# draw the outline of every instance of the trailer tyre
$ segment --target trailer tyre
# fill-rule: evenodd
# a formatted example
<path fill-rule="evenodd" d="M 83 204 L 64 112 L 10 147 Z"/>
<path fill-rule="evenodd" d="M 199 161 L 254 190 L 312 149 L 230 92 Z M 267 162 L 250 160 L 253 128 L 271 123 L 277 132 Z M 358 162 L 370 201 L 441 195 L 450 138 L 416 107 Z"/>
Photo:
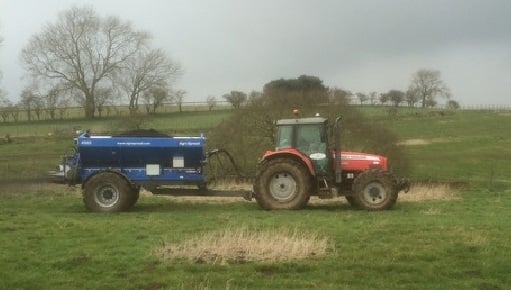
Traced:
<path fill-rule="evenodd" d="M 351 204 L 362 209 L 373 211 L 390 209 L 396 202 L 398 195 L 398 191 L 390 173 L 379 170 L 369 170 L 359 174 L 354 181 L 353 186 L 353 197 L 352 195 L 353 203 Z"/>
<path fill-rule="evenodd" d="M 301 209 L 306 205 L 310 197 L 311 183 L 311 177 L 307 170 L 301 163 L 285 158 L 277 158 L 262 165 L 257 172 L 254 184 L 254 188 L 255 198 L 258 204 L 264 209 L 270 210 L 281 209 Z"/>
<path fill-rule="evenodd" d="M 133 198 L 134 193 L 132 188 L 128 182 L 123 177 L 118 174 L 110 172 L 103 172 L 93 176 L 84 184 L 83 199 L 85 206 L 88 210 L 99 212 L 116 212 L 128 209 L 137 200 Z"/>

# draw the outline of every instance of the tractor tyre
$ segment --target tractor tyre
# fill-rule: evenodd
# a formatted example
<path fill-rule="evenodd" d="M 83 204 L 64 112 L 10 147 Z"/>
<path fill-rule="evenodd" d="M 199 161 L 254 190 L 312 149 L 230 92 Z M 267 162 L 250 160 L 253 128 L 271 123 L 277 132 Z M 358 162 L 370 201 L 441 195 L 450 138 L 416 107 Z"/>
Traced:
<path fill-rule="evenodd" d="M 311 183 L 311 177 L 307 169 L 299 162 L 286 158 L 278 158 L 267 162 L 260 167 L 257 172 L 254 184 L 254 190 L 255 198 L 260 207 L 267 210 L 290 209 L 302 209 L 307 203 L 310 197 Z"/>
<path fill-rule="evenodd" d="M 121 175 L 111 172 L 103 172 L 93 176 L 83 185 L 83 200 L 86 208 L 91 211 L 102 212 L 116 212 L 128 209 L 137 200 L 133 197 L 135 194 L 132 187 L 127 180 L 124 179 Z"/>
<path fill-rule="evenodd" d="M 373 211 L 384 210 L 389 209 L 396 203 L 398 195 L 398 191 L 390 173 L 379 170 L 369 170 L 359 174 L 355 179 L 353 185 L 353 197 L 354 204 L 357 208 Z"/>

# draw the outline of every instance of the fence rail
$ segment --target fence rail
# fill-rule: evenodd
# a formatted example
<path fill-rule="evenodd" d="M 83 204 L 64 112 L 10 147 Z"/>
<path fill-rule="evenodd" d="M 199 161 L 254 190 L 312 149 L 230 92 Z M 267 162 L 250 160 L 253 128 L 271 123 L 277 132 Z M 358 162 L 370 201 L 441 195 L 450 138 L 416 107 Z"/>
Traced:
<path fill-rule="evenodd" d="M 6 108 L 0 108 L 0 122 L 40 121 L 45 120 L 56 120 L 84 118 L 85 116 L 83 107 L 76 107 L 33 109 L 14 108 L 10 107 Z M 218 100 L 216 105 L 211 107 L 205 102 L 183 102 L 180 106 L 173 103 L 166 103 L 156 109 L 157 110 L 148 109 L 144 106 L 139 107 L 138 112 L 142 114 L 157 113 L 166 113 L 184 111 L 204 111 L 230 108 L 230 103 Z M 126 104 L 120 104 L 122 105 L 105 106 L 100 109 L 96 109 L 95 117 L 118 117 L 125 116 L 130 114 L 129 106 Z"/>
<path fill-rule="evenodd" d="M 9 122 L 32 121 L 73 119 L 85 118 L 83 107 L 71 107 L 46 109 L 25 109 L 19 108 L 5 107 L 0 109 L 0 122 L 6 123 Z M 231 104 L 226 101 L 217 101 L 215 106 L 210 106 L 206 101 L 196 101 L 192 102 L 184 102 L 180 105 L 173 103 L 166 103 L 159 107 L 154 111 L 148 109 L 144 106 L 140 106 L 138 112 L 143 113 L 166 113 L 182 111 L 190 112 L 191 111 L 204 111 L 230 108 Z M 120 117 L 130 115 L 129 105 L 125 104 L 112 106 L 105 106 L 96 112 L 96 117 Z M 459 110 L 489 111 L 504 112 L 511 111 L 511 105 L 493 104 L 474 104 L 470 105 L 461 105 Z M 352 99 L 351 106 L 370 107 L 393 107 L 393 105 L 377 103 L 376 104 L 355 102 L 357 101 Z M 440 104 L 431 109 L 443 109 L 446 105 Z M 401 104 L 399 108 L 409 108 L 411 107 Z M 418 105 L 410 108 L 421 108 Z"/>

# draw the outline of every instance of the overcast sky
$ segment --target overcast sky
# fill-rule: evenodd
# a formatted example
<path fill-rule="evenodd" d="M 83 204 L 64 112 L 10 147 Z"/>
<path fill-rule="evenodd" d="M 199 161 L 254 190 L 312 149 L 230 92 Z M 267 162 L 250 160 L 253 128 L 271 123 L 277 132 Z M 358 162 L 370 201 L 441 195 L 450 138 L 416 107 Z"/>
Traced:
<path fill-rule="evenodd" d="M 261 90 L 265 83 L 278 78 L 295 78 L 302 74 L 319 76 L 327 86 L 343 88 L 355 92 L 385 92 L 391 89 L 406 90 L 413 73 L 423 68 L 440 70 L 443 79 L 451 89 L 454 99 L 464 105 L 477 104 L 511 104 L 511 0 L 375 0 L 371 1 L 343 0 L 181 0 L 0 0 L 0 34 L 4 39 L 0 52 L 0 69 L 3 73 L 0 87 L 7 91 L 10 99 L 17 102 L 23 84 L 19 54 L 31 36 L 40 32 L 45 23 L 56 22 L 59 12 L 68 9 L 74 4 L 80 5 L 89 4 L 101 15 L 114 15 L 133 22 L 135 28 L 149 31 L 154 38 L 153 47 L 163 48 L 171 58 L 184 66 L 184 74 L 173 87 L 188 91 L 185 101 L 205 101 L 209 94 L 221 99 L 221 95 L 232 90 Z"/>

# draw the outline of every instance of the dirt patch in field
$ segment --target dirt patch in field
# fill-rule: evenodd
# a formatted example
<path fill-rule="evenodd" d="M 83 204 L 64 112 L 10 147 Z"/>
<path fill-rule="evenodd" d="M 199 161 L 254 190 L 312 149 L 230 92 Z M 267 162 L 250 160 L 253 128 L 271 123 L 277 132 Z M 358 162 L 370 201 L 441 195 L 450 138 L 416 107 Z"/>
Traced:
<path fill-rule="evenodd" d="M 165 260 L 184 259 L 193 263 L 226 264 L 240 264 L 259 261 L 271 263 L 324 256 L 334 251 L 335 247 L 329 238 L 321 236 L 319 234 L 298 230 L 280 229 L 276 228 L 269 230 L 243 228 L 230 228 L 220 231 L 208 232 L 193 236 L 179 243 L 171 243 L 165 242 L 155 250 L 155 254 Z"/>

